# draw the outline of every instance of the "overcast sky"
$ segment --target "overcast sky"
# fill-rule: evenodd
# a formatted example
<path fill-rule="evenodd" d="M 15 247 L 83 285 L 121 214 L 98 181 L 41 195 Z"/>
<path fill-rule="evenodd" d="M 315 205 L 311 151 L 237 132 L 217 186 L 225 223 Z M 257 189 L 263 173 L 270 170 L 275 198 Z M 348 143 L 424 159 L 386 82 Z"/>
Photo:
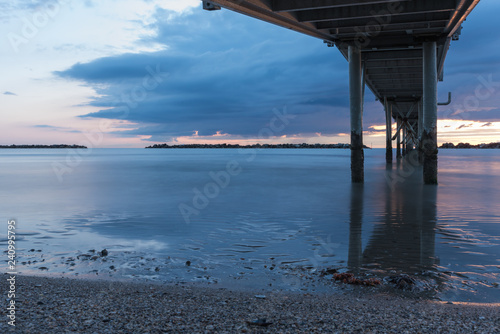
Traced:
<path fill-rule="evenodd" d="M 0 101 L 1 105 L 0 144 L 28 144 L 79 143 L 93 134 L 95 139 L 102 133 L 101 147 L 142 147 L 155 143 L 233 142 L 252 143 L 263 137 L 265 142 L 293 142 L 324 143 L 349 142 L 348 65 L 337 49 L 326 47 L 322 41 L 225 10 L 212 12 L 203 11 L 199 0 L 103 0 L 99 1 L 47 0 L 0 1 L 0 56 L 2 72 L 0 80 Z M 453 104 L 439 109 L 439 141 L 500 142 L 500 34 L 497 28 L 500 1 L 482 0 L 464 24 L 460 40 L 452 43 L 446 62 L 444 82 L 439 84 L 439 100 L 446 100 L 448 91 L 453 92 Z M 365 144 L 382 147 L 384 141 L 384 116 L 381 104 L 367 90 L 364 116 Z"/>

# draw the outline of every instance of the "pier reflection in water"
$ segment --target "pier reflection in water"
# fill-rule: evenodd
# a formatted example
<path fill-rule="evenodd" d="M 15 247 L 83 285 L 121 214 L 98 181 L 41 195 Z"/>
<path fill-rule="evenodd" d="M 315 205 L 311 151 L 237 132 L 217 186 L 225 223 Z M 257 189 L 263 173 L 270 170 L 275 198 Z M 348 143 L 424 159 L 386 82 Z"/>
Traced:
<path fill-rule="evenodd" d="M 348 268 L 354 272 L 359 272 L 362 267 L 387 272 L 414 274 L 432 270 L 438 261 L 435 254 L 437 187 L 430 185 L 423 185 L 418 166 L 409 159 L 393 165 L 387 165 L 385 182 L 381 182 L 373 188 L 374 198 L 371 205 L 378 208 L 373 224 L 373 230 L 364 249 L 362 245 L 363 217 L 366 191 L 363 184 L 353 184 L 351 188 Z"/>

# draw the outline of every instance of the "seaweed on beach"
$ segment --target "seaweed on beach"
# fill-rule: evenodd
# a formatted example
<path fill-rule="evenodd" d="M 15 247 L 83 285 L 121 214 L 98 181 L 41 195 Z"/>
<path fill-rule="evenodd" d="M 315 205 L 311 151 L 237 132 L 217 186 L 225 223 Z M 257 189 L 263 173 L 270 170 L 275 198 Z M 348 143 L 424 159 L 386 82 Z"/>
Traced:
<path fill-rule="evenodd" d="M 351 273 L 337 273 L 333 275 L 333 279 L 337 281 L 342 281 L 343 283 L 356 285 L 371 286 L 376 286 L 381 284 L 381 282 L 377 279 L 373 278 L 363 279 L 357 278 Z"/>

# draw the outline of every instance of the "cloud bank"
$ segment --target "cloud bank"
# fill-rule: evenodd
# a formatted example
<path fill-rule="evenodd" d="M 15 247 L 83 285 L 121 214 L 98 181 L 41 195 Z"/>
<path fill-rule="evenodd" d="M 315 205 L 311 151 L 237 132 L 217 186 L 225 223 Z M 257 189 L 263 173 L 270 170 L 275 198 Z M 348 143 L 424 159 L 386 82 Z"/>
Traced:
<path fill-rule="evenodd" d="M 133 129 L 116 132 L 117 136 L 146 136 L 151 141 L 171 141 L 178 137 L 190 136 L 196 133 L 200 136 L 227 134 L 226 138 L 255 138 L 262 128 L 268 126 L 273 116 L 273 110 L 287 108 L 288 113 L 297 116 L 278 134 L 289 136 L 326 136 L 349 132 L 348 64 L 336 49 L 327 48 L 321 41 L 228 11 L 206 12 L 199 9 L 181 14 L 160 9 L 156 11 L 154 23 L 148 26 L 157 33 L 141 40 L 141 44 L 160 44 L 165 47 L 159 52 L 126 54 L 96 59 L 87 63 L 78 63 L 63 71 L 55 72 L 58 77 L 82 82 L 96 90 L 96 95 L 89 104 L 100 110 L 80 117 L 89 118 L 121 119 L 136 125 Z M 454 42 L 446 66 L 445 84 L 439 86 L 454 93 L 454 102 L 450 107 L 440 109 L 440 118 L 473 119 L 488 122 L 500 121 L 499 96 L 500 85 L 496 86 L 495 80 L 500 80 L 498 51 L 495 55 L 480 52 L 469 44 L 477 42 L 469 38 L 478 36 L 477 47 L 481 47 L 480 41 L 487 26 L 466 24 L 464 28 L 471 30 L 461 38 L 467 38 L 467 42 Z M 385 123 L 381 105 L 373 100 L 373 95 L 367 91 L 365 103 L 364 128 Z M 478 86 L 482 95 L 477 97 Z"/>

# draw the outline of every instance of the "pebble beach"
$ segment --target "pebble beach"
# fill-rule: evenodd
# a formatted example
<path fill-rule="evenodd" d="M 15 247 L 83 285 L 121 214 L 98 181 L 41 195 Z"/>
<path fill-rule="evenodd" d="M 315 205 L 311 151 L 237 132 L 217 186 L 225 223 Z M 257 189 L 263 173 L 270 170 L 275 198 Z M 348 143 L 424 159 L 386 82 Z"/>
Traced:
<path fill-rule="evenodd" d="M 500 332 L 500 304 L 482 304 L 439 302 L 408 298 L 364 287 L 334 294 L 316 294 L 293 292 L 236 291 L 218 287 L 166 284 L 143 284 L 135 282 L 16 276 L 16 310 L 15 327 L 8 325 L 6 301 L 1 311 L 3 320 L 0 324 L 0 332 L 27 333 L 496 333 Z M 1 288 L 5 295 L 9 288 L 8 275 L 2 275 Z"/>

